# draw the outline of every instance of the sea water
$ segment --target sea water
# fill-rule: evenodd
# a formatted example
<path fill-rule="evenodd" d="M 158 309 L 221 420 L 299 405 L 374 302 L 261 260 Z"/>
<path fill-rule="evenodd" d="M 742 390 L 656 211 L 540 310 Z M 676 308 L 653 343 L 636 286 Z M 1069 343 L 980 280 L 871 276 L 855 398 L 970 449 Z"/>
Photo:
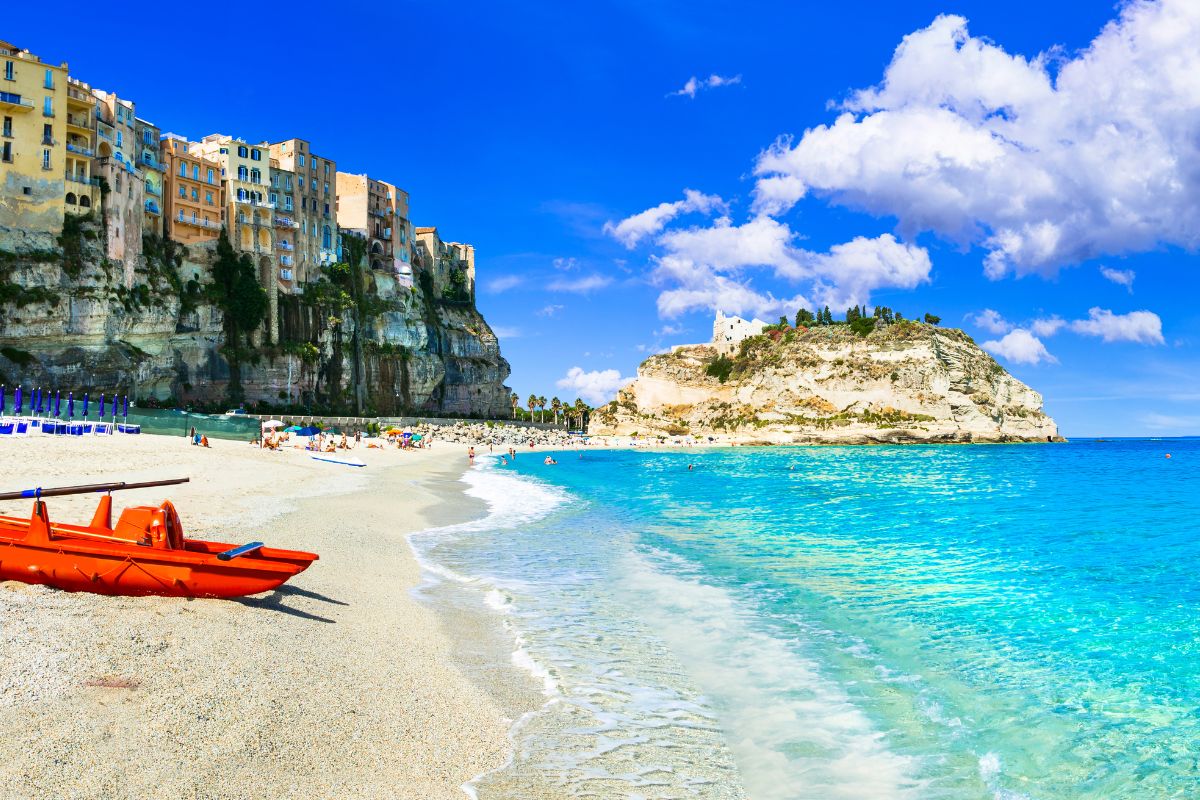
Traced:
<path fill-rule="evenodd" d="M 428 566 L 466 584 L 504 620 L 514 642 L 513 662 L 537 676 L 545 702 L 514 724 L 512 763 L 467 787 L 481 798 L 535 796 L 521 787 L 553 787 L 550 796 L 589 798 L 999 798 L 1200 798 L 1200 523 L 1200 441 L 1113 440 L 1053 445 L 856 447 L 560 452 L 555 466 L 542 464 L 543 453 L 523 453 L 509 466 L 487 458 L 464 478 L 492 512 L 483 520 L 413 537 Z"/>

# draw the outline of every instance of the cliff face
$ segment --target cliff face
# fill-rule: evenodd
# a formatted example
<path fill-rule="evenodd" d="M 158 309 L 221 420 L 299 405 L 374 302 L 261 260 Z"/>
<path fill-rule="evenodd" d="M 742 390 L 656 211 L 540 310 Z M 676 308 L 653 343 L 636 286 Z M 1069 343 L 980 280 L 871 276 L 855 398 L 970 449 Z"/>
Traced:
<path fill-rule="evenodd" d="M 57 246 L 0 253 L 0 383 L 47 386 L 65 391 L 117 391 L 141 398 L 174 399 L 179 402 L 223 402 L 228 385 L 229 365 L 221 351 L 224 342 L 222 310 L 210 303 L 203 288 L 209 281 L 215 246 L 174 247 L 152 239 L 132 270 L 104 258 L 103 231 L 95 223 L 74 223 Z M 363 322 L 362 377 L 364 411 L 389 414 L 403 411 L 468 416 L 502 416 L 511 412 L 505 381 L 510 371 L 492 331 L 472 303 L 443 301 L 419 283 L 411 289 L 397 284 L 394 276 L 368 272 L 367 291 L 378 310 Z M 279 295 L 279 331 L 259 336 L 261 343 L 242 364 L 242 383 L 247 401 L 264 400 L 279 404 L 314 402 L 347 410 L 354 409 L 354 315 L 326 308 L 295 295 Z"/>
<path fill-rule="evenodd" d="M 603 434 L 654 433 L 702 435 L 737 432 L 747 439 L 783 443 L 984 442 L 1046 441 L 1058 439 L 1057 426 L 1042 410 L 1042 396 L 1011 376 L 963 332 L 910 322 L 880 326 L 864 338 L 842 324 L 748 338 L 728 361 L 717 360 L 717 351 L 709 345 L 684 346 L 649 359 L 639 367 L 637 380 L 620 393 L 617 400 L 594 413 L 592 431 Z"/>

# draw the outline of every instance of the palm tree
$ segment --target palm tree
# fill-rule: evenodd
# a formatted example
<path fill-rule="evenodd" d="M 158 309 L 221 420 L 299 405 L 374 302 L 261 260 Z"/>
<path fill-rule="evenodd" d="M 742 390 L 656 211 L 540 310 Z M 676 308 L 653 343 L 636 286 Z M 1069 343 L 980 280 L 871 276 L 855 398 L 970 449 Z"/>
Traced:
<path fill-rule="evenodd" d="M 530 421 L 532 421 L 533 412 L 537 405 L 537 395 L 531 394 L 527 399 L 527 406 L 529 410 L 530 414 Z"/>
<path fill-rule="evenodd" d="M 512 392 L 510 399 L 511 404 L 513 411 L 513 418 L 516 419 L 517 417 L 517 412 L 520 402 L 519 396 L 516 392 Z"/>
<path fill-rule="evenodd" d="M 543 396 L 538 396 L 539 416 L 539 422 L 544 422 L 544 411 L 547 404 L 547 399 Z"/>
<path fill-rule="evenodd" d="M 557 425 L 559 420 L 559 415 L 562 409 L 562 401 L 556 396 L 551 399 L 550 403 L 552 412 L 553 412 L 555 425 Z"/>
<path fill-rule="evenodd" d="M 574 407 L 576 414 L 579 419 L 579 430 L 583 431 L 585 424 L 586 412 L 589 410 L 587 404 L 580 398 L 575 398 Z"/>

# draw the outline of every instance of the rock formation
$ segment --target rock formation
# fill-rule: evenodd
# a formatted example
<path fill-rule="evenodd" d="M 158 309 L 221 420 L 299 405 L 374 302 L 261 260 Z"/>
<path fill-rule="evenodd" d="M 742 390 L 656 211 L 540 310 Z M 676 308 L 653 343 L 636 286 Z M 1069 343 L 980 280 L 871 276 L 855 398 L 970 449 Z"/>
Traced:
<path fill-rule="evenodd" d="M 1056 424 L 1042 410 L 1042 397 L 1008 373 L 963 331 L 908 321 L 878 325 L 864 336 L 844 323 L 786 330 L 776 327 L 742 340 L 731 356 L 722 356 L 714 345 L 686 345 L 648 359 L 639 368 L 637 378 L 609 404 L 594 412 L 590 431 L 599 434 L 703 435 L 737 433 L 740 439 L 770 443 L 1005 442 L 1059 440 Z"/>
<path fill-rule="evenodd" d="M 139 398 L 173 399 L 176 403 L 224 403 L 230 367 L 224 354 L 223 314 L 206 293 L 215 246 L 207 244 L 186 247 L 149 236 L 133 271 L 105 258 L 102 227 L 94 221 L 71 216 L 57 244 L 6 242 L 0 252 L 0 383 L 37 385 L 65 391 L 120 392 Z M 364 413 L 413 413 L 464 416 L 508 416 L 512 410 L 504 382 L 511 371 L 489 326 L 472 302 L 435 297 L 429 281 L 402 286 L 393 274 L 364 271 L 372 312 L 363 320 L 361 386 Z M 315 403 L 331 409 L 354 410 L 354 315 L 326 306 L 304 294 L 279 294 L 279 331 L 260 333 L 260 341 L 240 367 L 246 401 L 267 401 L 278 405 Z"/>

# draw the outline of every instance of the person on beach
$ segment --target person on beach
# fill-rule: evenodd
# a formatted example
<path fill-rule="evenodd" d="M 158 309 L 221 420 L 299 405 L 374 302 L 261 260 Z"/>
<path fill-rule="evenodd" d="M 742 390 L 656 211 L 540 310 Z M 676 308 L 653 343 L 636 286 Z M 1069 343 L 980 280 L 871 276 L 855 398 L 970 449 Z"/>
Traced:
<path fill-rule="evenodd" d="M 201 437 L 200 446 L 206 448 L 210 447 L 209 441 L 206 435 Z"/>
<path fill-rule="evenodd" d="M 470 446 L 468 452 L 468 457 L 469 461 L 473 463 L 475 456 L 475 450 L 474 446 Z"/>
<path fill-rule="evenodd" d="M 192 442 L 193 446 L 197 446 L 201 444 L 201 439 L 200 435 L 196 433 L 194 426 L 192 429 Z"/>
<path fill-rule="evenodd" d="M 558 462 L 551 457 L 552 456 L 547 456 L 544 460 L 544 465 L 556 465 Z"/>

